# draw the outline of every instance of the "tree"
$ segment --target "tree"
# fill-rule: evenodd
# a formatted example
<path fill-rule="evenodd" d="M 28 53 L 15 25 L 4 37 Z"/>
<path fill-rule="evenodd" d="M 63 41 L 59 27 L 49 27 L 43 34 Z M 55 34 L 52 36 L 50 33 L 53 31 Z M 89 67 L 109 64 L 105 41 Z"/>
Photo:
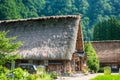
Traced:
<path fill-rule="evenodd" d="M 87 64 L 91 71 L 92 70 L 96 72 L 99 70 L 99 62 L 98 58 L 96 54 L 96 52 L 92 46 L 93 45 L 89 42 L 86 42 L 85 45 L 85 53 L 87 57 Z"/>
<path fill-rule="evenodd" d="M 110 18 L 112 19 L 105 20 L 101 22 L 99 22 L 99 23 L 95 25 L 94 30 L 93 36 L 93 40 L 120 40 L 120 33 L 119 35 L 120 31 L 120 21 L 114 18 Z"/>
<path fill-rule="evenodd" d="M 6 0 L 0 0 L 0 20 L 11 19 L 16 19 L 20 18 L 20 16 L 18 12 L 16 10 L 16 5 L 14 1 L 15 0 L 8 0 L 10 1 Z"/>
<path fill-rule="evenodd" d="M 63 15 L 82 14 L 82 18 L 83 30 L 84 40 L 88 41 L 89 40 L 93 40 L 93 29 L 96 23 L 100 22 L 101 21 L 105 20 L 111 17 L 117 17 L 115 18 L 120 19 L 120 8 L 119 10 L 120 5 L 119 0 L 0 0 L 0 20 L 11 19 L 25 18 L 29 18 L 43 16 Z"/>
<path fill-rule="evenodd" d="M 8 38 L 6 38 L 6 36 L 8 32 L 2 31 L 4 32 L 0 32 L 0 65 L 2 65 L 6 63 L 6 62 L 10 62 L 16 59 L 17 57 L 18 59 L 18 55 L 14 54 L 9 54 L 16 51 L 22 44 L 21 42 L 16 42 L 15 44 L 14 39 L 15 41 L 16 37 Z"/>

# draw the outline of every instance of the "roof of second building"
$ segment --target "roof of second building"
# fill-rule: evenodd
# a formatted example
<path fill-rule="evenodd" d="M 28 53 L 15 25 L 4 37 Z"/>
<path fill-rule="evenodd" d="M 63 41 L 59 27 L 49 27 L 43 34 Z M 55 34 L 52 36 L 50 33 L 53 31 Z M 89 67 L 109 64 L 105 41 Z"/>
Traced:
<path fill-rule="evenodd" d="M 92 44 L 96 51 L 99 59 L 101 63 L 102 63 L 106 62 L 104 63 L 109 62 L 120 62 L 120 40 L 114 40 L 112 41 L 98 41 L 92 42 Z"/>

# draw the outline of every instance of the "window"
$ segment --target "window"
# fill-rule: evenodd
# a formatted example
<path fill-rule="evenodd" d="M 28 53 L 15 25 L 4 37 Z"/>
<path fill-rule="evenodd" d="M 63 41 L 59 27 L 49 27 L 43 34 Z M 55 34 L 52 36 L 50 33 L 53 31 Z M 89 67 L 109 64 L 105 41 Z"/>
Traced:
<path fill-rule="evenodd" d="M 117 69 L 119 67 L 115 65 L 112 65 L 111 68 L 113 69 Z"/>

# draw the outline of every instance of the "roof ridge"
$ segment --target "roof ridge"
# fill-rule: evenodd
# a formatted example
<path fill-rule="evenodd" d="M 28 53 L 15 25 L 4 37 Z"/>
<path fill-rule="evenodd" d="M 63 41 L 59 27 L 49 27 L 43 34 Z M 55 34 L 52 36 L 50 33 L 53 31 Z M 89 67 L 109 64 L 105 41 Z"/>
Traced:
<path fill-rule="evenodd" d="M 13 22 L 22 21 L 27 21 L 36 20 L 40 20 L 44 19 L 42 20 L 47 19 L 52 19 L 65 18 L 79 18 L 80 20 L 81 16 L 80 14 L 77 15 L 61 15 L 51 16 L 47 16 L 34 18 L 30 18 L 22 19 L 18 19 L 6 20 L 0 20 L 0 23 L 5 22 Z"/>

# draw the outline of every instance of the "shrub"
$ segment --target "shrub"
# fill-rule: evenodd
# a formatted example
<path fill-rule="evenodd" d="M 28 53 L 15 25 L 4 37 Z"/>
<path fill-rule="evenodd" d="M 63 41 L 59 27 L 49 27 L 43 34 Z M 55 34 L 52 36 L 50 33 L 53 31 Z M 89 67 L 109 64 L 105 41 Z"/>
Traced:
<path fill-rule="evenodd" d="M 11 69 L 11 73 L 15 74 L 14 75 L 14 79 L 17 80 L 21 79 L 25 79 L 30 75 L 27 71 L 23 70 L 20 68 L 16 68 L 12 70 Z"/>
<path fill-rule="evenodd" d="M 3 80 L 13 80 L 14 77 L 14 80 L 37 80 L 36 76 L 34 75 L 29 74 L 28 72 L 23 70 L 20 68 L 16 68 L 12 70 L 8 70 L 7 68 L 0 66 L 0 80 L 2 79 Z M 39 76 L 39 78 L 40 78 L 40 77 Z"/>
<path fill-rule="evenodd" d="M 99 69 L 99 61 L 97 56 L 96 53 L 95 49 L 93 48 L 91 43 L 90 42 L 86 42 L 85 45 L 85 54 L 87 57 L 87 63 L 88 69 L 89 67 L 91 71 L 97 72 Z"/>
<path fill-rule="evenodd" d="M 40 76 L 40 79 L 43 80 L 53 80 L 53 79 L 50 74 L 44 71 Z"/>
<path fill-rule="evenodd" d="M 27 78 L 27 80 L 41 80 L 40 77 L 40 75 L 36 74 L 31 74 L 33 75 L 29 75 Z"/>
<path fill-rule="evenodd" d="M 104 72 L 104 68 L 102 67 L 100 68 L 99 68 L 98 72 L 103 73 Z"/>
<path fill-rule="evenodd" d="M 104 67 L 104 74 L 107 75 L 111 74 L 111 69 L 108 65 L 107 67 Z"/>
<path fill-rule="evenodd" d="M 12 70 L 8 70 L 7 68 L 0 66 L 0 80 L 2 79 L 3 80 L 13 80 L 14 77 L 14 80 L 55 80 L 52 78 L 53 76 L 51 78 L 51 74 L 48 73 L 44 71 L 43 70 L 42 74 L 30 74 L 26 71 L 21 69 L 22 68 L 16 68 Z M 54 76 L 55 78 L 55 73 Z"/>
<path fill-rule="evenodd" d="M 86 73 L 90 71 L 90 69 L 86 67 L 87 68 L 85 68 L 81 71 L 84 73 Z"/>
<path fill-rule="evenodd" d="M 0 66 L 0 74 L 4 73 L 5 74 L 9 73 L 9 70 L 6 68 L 2 66 Z"/>
<path fill-rule="evenodd" d="M 51 72 L 50 74 L 53 79 L 57 79 L 58 76 L 56 72 Z"/>
<path fill-rule="evenodd" d="M 7 77 L 7 76 L 9 73 L 10 72 L 7 68 L 0 66 L 0 79 L 4 80 L 8 80 Z"/>

